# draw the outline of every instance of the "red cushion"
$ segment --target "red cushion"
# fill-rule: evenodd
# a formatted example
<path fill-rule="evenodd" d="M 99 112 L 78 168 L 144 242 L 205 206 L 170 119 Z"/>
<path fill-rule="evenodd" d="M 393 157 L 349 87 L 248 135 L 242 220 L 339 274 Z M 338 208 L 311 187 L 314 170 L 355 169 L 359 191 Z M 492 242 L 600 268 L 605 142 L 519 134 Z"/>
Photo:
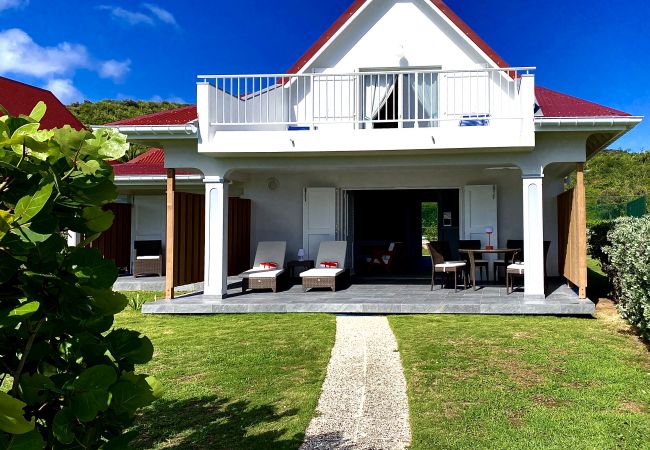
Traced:
<path fill-rule="evenodd" d="M 277 269 L 277 263 L 273 262 L 262 262 L 261 264 L 260 262 L 260 267 L 267 269 Z"/>
<path fill-rule="evenodd" d="M 320 263 L 320 267 L 323 268 L 337 268 L 338 266 L 338 262 L 334 261 L 323 261 Z"/>

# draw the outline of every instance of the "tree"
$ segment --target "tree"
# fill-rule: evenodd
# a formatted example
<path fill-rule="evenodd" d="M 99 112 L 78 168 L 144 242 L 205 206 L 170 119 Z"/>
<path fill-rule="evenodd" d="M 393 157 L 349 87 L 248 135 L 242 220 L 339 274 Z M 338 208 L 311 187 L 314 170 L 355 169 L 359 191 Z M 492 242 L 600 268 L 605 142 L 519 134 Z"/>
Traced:
<path fill-rule="evenodd" d="M 128 304 L 126 297 L 111 290 L 118 273 L 114 264 L 86 245 L 112 225 L 113 215 L 101 207 L 117 197 L 110 160 L 121 158 L 129 147 L 124 136 L 111 130 L 77 131 L 69 127 L 52 130 L 39 130 L 39 121 L 45 113 L 45 105 L 40 101 L 29 116 L 11 116 L 3 107 L 0 119 L 0 412 L 0 447 L 17 449 L 58 448 L 72 449 L 125 448 L 131 435 L 123 431 L 132 424 L 137 409 L 147 405 L 160 395 L 161 385 L 153 377 L 135 373 L 135 366 L 151 360 L 153 347 L 149 339 L 135 331 L 112 328 L 114 316 Z M 66 236 L 71 231 L 87 236 L 80 246 L 68 247 Z"/>

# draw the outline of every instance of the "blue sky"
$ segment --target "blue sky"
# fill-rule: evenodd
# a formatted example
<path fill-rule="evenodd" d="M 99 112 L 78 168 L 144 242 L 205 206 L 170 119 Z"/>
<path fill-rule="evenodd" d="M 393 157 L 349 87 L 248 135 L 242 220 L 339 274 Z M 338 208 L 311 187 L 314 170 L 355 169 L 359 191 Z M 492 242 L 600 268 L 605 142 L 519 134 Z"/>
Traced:
<path fill-rule="evenodd" d="M 115 0 L 0 0 L 0 75 L 52 89 L 65 102 L 84 99 L 97 100 L 108 98 L 164 99 L 194 103 L 196 73 L 238 73 L 285 72 L 295 61 L 348 6 L 353 0 L 287 0 L 276 2 L 253 0 L 174 1 L 170 0 L 133 1 Z M 448 5 L 512 66 L 537 66 L 536 84 L 649 118 L 613 146 L 637 150 L 650 148 L 650 40 L 647 21 L 650 16 L 650 0 L 628 0 L 614 3 L 610 0 L 510 0 L 505 7 L 485 7 L 489 4 L 506 5 L 482 0 L 447 0 Z"/>

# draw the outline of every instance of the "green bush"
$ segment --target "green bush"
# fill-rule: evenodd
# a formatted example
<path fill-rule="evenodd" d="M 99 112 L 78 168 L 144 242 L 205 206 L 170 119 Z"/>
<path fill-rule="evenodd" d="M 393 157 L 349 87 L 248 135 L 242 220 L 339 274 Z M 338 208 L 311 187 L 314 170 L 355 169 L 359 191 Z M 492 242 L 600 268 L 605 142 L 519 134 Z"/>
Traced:
<path fill-rule="evenodd" d="M 596 220 L 587 222 L 588 236 L 587 242 L 588 246 L 588 252 L 591 257 L 599 261 L 603 269 L 607 274 L 607 267 L 609 264 L 608 256 L 603 252 L 603 248 L 611 244 L 607 236 L 614 225 L 614 220 Z"/>
<path fill-rule="evenodd" d="M 0 448 L 23 449 L 55 448 L 66 449 L 126 448 L 133 433 L 123 433 L 133 422 L 137 410 L 151 403 L 160 393 L 160 384 L 153 377 L 135 373 L 135 365 L 149 362 L 153 353 L 152 343 L 138 332 L 125 329 L 112 329 L 114 315 L 126 307 L 127 297 L 111 290 L 117 275 L 116 265 L 85 245 L 111 226 L 114 215 L 101 207 L 114 200 L 117 194 L 109 161 L 122 157 L 129 146 L 124 136 L 111 130 L 77 131 L 67 126 L 61 129 L 41 130 L 39 122 L 46 110 L 41 101 L 28 116 L 12 117 L 0 106 L 0 242 Z M 87 236 L 80 246 L 68 248 L 66 236 L 71 231 Z"/>
<path fill-rule="evenodd" d="M 639 329 L 641 333 L 646 339 L 650 338 L 650 214 L 640 218 L 623 217 L 616 220 L 613 228 L 608 234 L 611 245 L 605 246 L 603 250 L 609 259 L 610 272 L 608 273 L 612 278 L 617 306 L 622 317 Z"/>

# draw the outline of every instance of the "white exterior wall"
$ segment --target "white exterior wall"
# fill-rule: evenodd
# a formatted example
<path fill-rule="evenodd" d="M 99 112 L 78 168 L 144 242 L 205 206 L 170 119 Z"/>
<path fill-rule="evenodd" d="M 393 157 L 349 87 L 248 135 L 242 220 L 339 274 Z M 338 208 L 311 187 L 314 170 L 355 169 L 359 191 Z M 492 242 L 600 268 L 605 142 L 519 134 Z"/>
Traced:
<path fill-rule="evenodd" d="M 163 254 L 165 254 L 166 244 L 166 218 L 165 214 L 166 210 L 166 198 L 164 193 L 157 195 L 133 195 L 132 221 L 131 266 L 133 266 L 134 252 L 134 241 L 145 240 L 162 240 Z"/>

